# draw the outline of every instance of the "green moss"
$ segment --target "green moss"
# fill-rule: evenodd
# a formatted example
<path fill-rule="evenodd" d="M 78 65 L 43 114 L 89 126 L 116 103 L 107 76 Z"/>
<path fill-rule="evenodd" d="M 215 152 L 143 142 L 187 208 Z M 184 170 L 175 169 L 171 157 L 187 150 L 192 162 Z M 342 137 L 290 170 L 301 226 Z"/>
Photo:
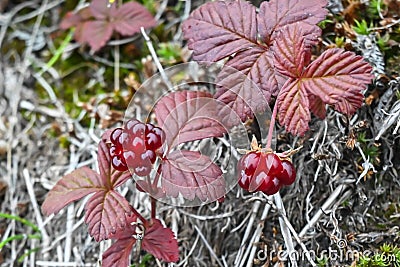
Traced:
<path fill-rule="evenodd" d="M 361 257 L 360 258 L 357 263 L 356 267 L 377 267 L 384 266 L 382 267 L 388 266 L 395 267 L 400 266 L 400 248 L 395 245 L 391 244 L 383 244 L 375 254 L 371 256 L 372 255 L 365 255 Z"/>

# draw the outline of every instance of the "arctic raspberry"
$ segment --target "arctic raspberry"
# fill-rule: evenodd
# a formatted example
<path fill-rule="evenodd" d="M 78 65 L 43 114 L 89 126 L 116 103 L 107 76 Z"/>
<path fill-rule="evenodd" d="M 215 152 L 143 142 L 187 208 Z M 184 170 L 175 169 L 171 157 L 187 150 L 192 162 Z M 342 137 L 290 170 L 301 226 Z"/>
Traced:
<path fill-rule="evenodd" d="M 251 151 L 245 155 L 239 160 L 238 165 L 239 175 L 238 182 L 241 187 L 247 191 L 252 192 L 261 191 L 268 195 L 276 194 L 283 185 L 289 185 L 293 183 L 296 175 L 295 170 L 291 162 L 287 159 L 282 159 L 276 154 L 271 152 Z"/>
<path fill-rule="evenodd" d="M 140 176 L 145 176 L 151 173 L 152 165 L 155 162 L 157 155 L 162 152 L 160 148 L 165 140 L 165 133 L 161 128 L 157 127 L 150 123 L 146 124 L 135 119 L 131 119 L 126 123 L 124 128 L 117 128 L 111 133 L 110 140 L 112 144 L 109 150 L 110 155 L 112 158 L 112 165 L 116 170 L 125 171 L 129 168 L 136 174 Z"/>

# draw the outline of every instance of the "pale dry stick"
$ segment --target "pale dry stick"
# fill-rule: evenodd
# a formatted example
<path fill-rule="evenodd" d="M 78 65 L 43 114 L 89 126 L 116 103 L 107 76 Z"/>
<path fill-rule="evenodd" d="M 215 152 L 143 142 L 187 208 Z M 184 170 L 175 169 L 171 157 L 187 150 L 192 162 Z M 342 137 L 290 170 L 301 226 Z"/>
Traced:
<path fill-rule="evenodd" d="M 300 238 L 295 230 L 291 224 L 289 220 L 286 215 L 282 214 L 280 214 L 291 233 L 297 242 L 301 247 L 305 254 L 308 260 L 313 267 L 315 267 L 317 266 L 313 259 L 311 258 L 311 254 L 305 245 L 300 239 Z"/>
<path fill-rule="evenodd" d="M 248 247 L 252 248 L 251 249 L 250 253 L 248 258 L 247 267 L 249 267 L 253 266 L 253 261 L 255 257 L 257 249 L 258 249 L 256 244 L 258 243 L 261 236 L 265 221 L 271 207 L 271 206 L 268 202 L 266 203 L 265 204 L 264 209 L 260 219 L 261 220 L 259 224 L 258 222 L 256 229 L 254 233 L 250 244 L 252 245 Z"/>
<path fill-rule="evenodd" d="M 179 222 L 178 224 L 179 218 L 179 214 L 176 209 L 173 209 L 171 219 L 171 229 L 175 235 L 176 239 L 178 239 L 178 235 L 179 231 L 178 232 L 179 226 Z"/>
<path fill-rule="evenodd" d="M 324 128 L 320 127 L 319 132 L 318 130 L 317 136 L 315 140 L 311 149 L 310 154 L 313 155 L 314 153 L 314 151 L 318 143 L 318 147 L 317 150 L 318 150 L 324 145 L 326 136 L 327 134 L 328 125 L 326 120 L 324 120 Z M 318 142 L 321 136 L 322 132 L 322 129 L 324 132 L 323 138 L 320 145 Z M 310 197 L 314 189 L 314 185 L 313 184 L 312 188 L 308 194 Z M 322 167 L 321 166 L 320 162 L 318 160 L 318 168 Z M 314 178 L 314 183 L 316 180 L 316 175 Z"/>
<path fill-rule="evenodd" d="M 295 256 L 296 251 L 294 247 L 294 243 L 293 242 L 292 237 L 290 234 L 290 230 L 281 215 L 279 218 L 279 222 L 281 230 L 282 235 L 284 239 L 289 256 L 290 261 L 292 267 L 297 267 L 297 262 Z M 273 195 L 277 209 L 283 216 L 286 216 L 286 213 L 284 205 L 281 197 L 279 192 L 277 192 L 277 193 Z"/>
<path fill-rule="evenodd" d="M 44 253 L 45 253 L 53 249 L 54 247 L 54 246 L 58 245 L 58 243 L 66 237 L 67 233 L 63 233 L 63 234 L 56 237 L 51 243 L 48 247 L 42 249 L 41 252 Z M 74 231 L 79 227 L 84 224 L 84 218 L 81 219 L 75 223 L 76 224 L 72 227 L 72 231 Z M 90 239 L 92 243 L 92 239 L 90 237 Z M 60 259 L 62 259 L 62 256 L 60 256 Z M 46 222 L 43 224 L 46 225 Z M 54 216 L 53 214 L 52 216 Z"/>
<path fill-rule="evenodd" d="M 397 20 L 396 20 L 393 22 L 389 24 L 384 26 L 378 27 L 369 28 L 368 30 L 371 31 L 375 31 L 387 29 L 393 27 L 391 26 L 395 26 L 395 25 L 400 23 L 400 19 L 399 19 Z"/>
<path fill-rule="evenodd" d="M 13 21 L 13 17 L 19 12 L 23 9 L 30 6 L 32 6 L 35 4 L 31 1 L 26 1 L 16 6 L 8 13 L 4 14 L 0 14 L 0 23 L 1 27 L 0 36 L 0 47 L 2 47 L 2 44 L 6 33 L 8 28 Z"/>
<path fill-rule="evenodd" d="M 231 220 L 231 217 L 228 217 L 226 221 L 226 224 L 222 227 L 220 231 L 221 231 L 221 233 L 225 232 L 228 227 L 230 226 L 232 218 Z"/>
<path fill-rule="evenodd" d="M 261 201 L 258 200 L 254 202 L 253 207 L 249 214 L 251 214 L 247 227 L 244 234 L 242 238 L 241 244 L 235 260 L 234 263 L 236 267 L 239 266 L 243 266 L 244 263 L 241 263 L 240 260 L 242 260 L 243 262 L 244 257 L 242 256 L 245 249 L 247 240 L 250 235 L 250 233 L 252 229 L 254 221 L 256 217 L 261 204 Z"/>
<path fill-rule="evenodd" d="M 36 265 L 38 266 L 55 267 L 75 267 L 78 265 L 74 262 L 63 262 L 45 261 L 36 261 Z M 95 267 L 96 265 L 96 263 L 85 263 L 81 265 L 78 266 L 83 267 Z"/>
<path fill-rule="evenodd" d="M 191 10 L 192 2 L 191 0 L 185 0 L 185 5 L 183 10 L 183 14 L 178 19 L 177 23 L 179 23 L 186 20 L 189 16 Z M 182 42 L 182 27 L 178 27 L 178 29 L 172 38 L 174 41 L 175 42 Z"/>
<path fill-rule="evenodd" d="M 159 20 L 166 9 L 168 4 L 168 0 L 163 0 L 160 5 L 159 4 L 158 10 L 155 16 L 155 20 Z"/>
<path fill-rule="evenodd" d="M 191 9 L 191 0 L 184 0 L 185 4 L 183 13 L 179 19 L 181 22 L 185 20 L 189 17 Z M 182 27 L 178 27 L 178 29 L 174 36 L 173 37 L 174 42 L 181 42 L 182 38 Z"/>
<path fill-rule="evenodd" d="M 50 10 L 66 1 L 64 0 L 60 0 L 56 1 L 52 1 L 49 3 L 48 3 L 45 5 L 41 4 L 43 5 L 41 6 L 46 6 L 42 9 L 37 9 L 25 15 L 22 15 L 16 18 L 12 21 L 12 24 L 15 24 L 29 20 L 44 13 L 46 11 Z"/>
<path fill-rule="evenodd" d="M 50 85 L 43 77 L 36 74 L 33 74 L 33 76 L 45 90 L 47 93 L 52 103 L 57 103 L 58 101 L 57 97 L 54 91 Z"/>
<path fill-rule="evenodd" d="M 338 239 L 336 234 L 338 234 L 340 239 L 342 237 L 341 234 L 342 234 L 340 230 L 338 219 L 336 217 L 336 213 L 335 213 L 340 203 L 341 203 L 346 199 L 353 193 L 349 190 L 350 191 L 346 191 L 342 196 L 333 206 L 331 211 L 329 212 L 330 220 L 332 223 L 333 227 L 332 231 L 330 235 L 331 237 L 335 237 L 336 242 Z"/>
<path fill-rule="evenodd" d="M 35 261 L 36 261 L 35 259 L 36 253 L 30 253 L 29 257 L 30 267 L 35 267 Z M 34 251 L 34 249 L 37 249 L 37 244 L 39 240 L 33 239 L 31 241 L 31 251 Z"/>
<path fill-rule="evenodd" d="M 71 203 L 67 208 L 66 230 L 65 232 L 66 234 L 64 249 L 64 256 L 63 258 L 65 262 L 69 262 L 71 257 L 72 245 L 73 241 L 72 240 L 72 235 L 73 231 L 72 230 L 74 222 L 75 211 L 75 207 L 74 203 Z"/>
<path fill-rule="evenodd" d="M 120 89 L 119 78 L 120 80 L 120 49 L 119 45 L 115 45 L 117 46 L 114 46 L 114 89 L 115 91 L 119 91 Z"/>
<path fill-rule="evenodd" d="M 57 253 L 58 263 L 60 263 L 60 264 L 64 262 L 63 259 L 63 250 L 61 246 L 61 244 L 58 244 L 56 248 Z"/>
<path fill-rule="evenodd" d="M 88 131 L 88 133 L 91 138 L 94 142 L 94 143 L 98 144 L 101 140 L 101 138 L 100 138 L 96 135 L 94 131 L 96 123 L 96 118 L 92 117 L 94 118 L 91 118 L 90 125 Z"/>
<path fill-rule="evenodd" d="M 322 206 L 311 219 L 303 228 L 300 232 L 298 236 L 301 238 L 306 234 L 308 230 L 314 226 L 324 214 L 326 210 L 328 210 L 332 205 L 337 198 L 345 191 L 349 188 L 349 185 L 341 184 L 333 191 L 329 197 L 324 203 Z"/>
<path fill-rule="evenodd" d="M 11 115 L 9 119 L 9 126 L 7 135 L 8 137 L 8 147 L 11 148 L 15 145 L 17 145 L 18 140 L 14 139 L 15 133 L 15 127 L 18 121 L 18 106 L 21 96 L 21 92 L 25 78 L 29 65 L 29 59 L 32 54 L 32 47 L 38 33 L 41 22 L 43 18 L 44 13 L 43 8 L 45 8 L 47 4 L 47 0 L 44 0 L 40 9 L 40 13 L 41 12 L 35 22 L 32 33 L 31 43 L 27 46 L 22 64 L 13 96 L 9 101 L 10 111 L 11 109 Z M 5 175 L 6 181 L 9 185 L 16 185 L 18 178 L 17 172 L 18 164 L 13 164 L 13 160 L 17 160 L 18 157 L 13 158 L 13 149 L 8 149 L 7 154 L 7 164 L 6 162 L 7 175 Z M 11 258 L 15 259 L 16 255 L 15 250 L 16 252 L 15 242 L 11 242 Z M 9 195 L 10 199 L 14 199 L 14 189 L 9 191 Z M 11 204 L 11 213 L 14 214 L 16 205 Z M 15 222 L 11 222 L 10 224 L 14 229 L 15 225 Z M 8 24 L 2 29 L 7 29 L 9 25 Z M 4 38 L 3 34 L 0 38 Z"/>
<path fill-rule="evenodd" d="M 237 231 L 242 228 L 244 224 L 247 224 L 247 222 L 250 217 L 252 213 L 248 213 L 246 216 L 239 225 L 234 228 L 230 231 L 231 234 Z"/>
<path fill-rule="evenodd" d="M 30 65 L 30 59 L 32 55 L 33 45 L 35 41 L 38 34 L 41 23 L 43 19 L 44 13 L 48 4 L 48 0 L 44 0 L 39 10 L 37 10 L 38 14 L 37 13 L 37 18 L 33 27 L 31 41 L 28 45 L 25 51 L 21 68 L 20 69 L 20 75 L 17 82 L 18 84 L 17 88 L 15 88 L 15 99 L 12 99 L 14 103 L 10 102 L 10 104 L 12 111 L 12 116 L 16 116 L 18 112 L 18 105 L 20 98 L 20 94 L 24 80 L 25 80 L 28 68 Z M 14 123 L 10 123 L 11 136 L 13 136 Z"/>
<path fill-rule="evenodd" d="M 192 246 L 192 247 L 187 254 L 183 260 L 179 262 L 176 266 L 183 266 L 188 260 L 193 253 L 195 249 L 200 238 L 199 233 L 196 237 L 196 238 Z"/>
<path fill-rule="evenodd" d="M 15 222 L 13 219 L 8 225 L 4 232 L 2 233 L 0 241 L 3 242 L 11 235 L 11 236 L 15 234 L 11 233 L 13 232 L 15 226 Z M 15 255 L 11 255 L 12 260 L 13 259 L 17 257 Z M 12 248 L 11 252 L 12 254 L 14 250 L 16 249 Z M 3 251 L 1 250 L 0 250 L 1 253 Z"/>
<path fill-rule="evenodd" d="M 29 185 L 26 185 L 28 189 L 29 186 L 28 192 L 30 197 L 31 203 L 33 198 L 34 199 L 36 200 L 36 198 L 35 196 L 31 196 L 31 192 L 33 192 L 33 186 L 30 182 L 30 177 L 29 180 Z M 35 257 L 36 253 L 30 253 L 29 258 L 30 262 L 30 266 L 33 267 L 34 267 L 35 259 Z M 37 241 L 36 239 L 32 239 L 30 243 L 31 250 L 35 249 Z M 32 202 L 32 207 L 33 205 L 35 210 L 35 207 Z M 26 169 L 23 171 L 24 172 Z M 25 259 L 27 259 L 26 257 Z M 29 173 L 28 174 L 29 176 Z M 24 175 L 25 177 L 25 174 Z"/>
<path fill-rule="evenodd" d="M 24 168 L 23 170 L 23 174 L 27 190 L 36 219 L 38 226 L 41 232 L 43 242 L 42 243 L 43 246 L 48 246 L 46 245 L 50 244 L 50 239 L 48 234 L 44 226 L 44 223 L 42 215 L 38 204 L 36 198 L 33 186 L 30 175 L 28 169 Z"/>
<path fill-rule="evenodd" d="M 163 68 L 163 67 L 160 62 L 157 55 L 152 43 L 149 37 L 145 31 L 143 27 L 141 27 L 141 32 L 145 40 L 147 46 L 150 52 L 154 62 L 156 65 L 158 70 L 159 70 L 161 77 L 163 81 L 170 91 L 174 90 L 173 89 L 173 87 Z"/>
<path fill-rule="evenodd" d="M 110 61 L 95 54 L 94 54 L 90 56 L 91 58 L 92 59 L 102 64 L 110 67 L 114 67 L 115 66 L 113 61 Z M 135 64 L 125 63 L 120 63 L 120 68 L 122 68 L 132 70 L 137 70 L 137 66 L 133 65 Z M 92 66 L 84 64 L 80 65 L 83 66 L 85 66 L 92 67 Z M 74 48 L 79 47 L 80 47 L 79 43 L 77 46 L 73 46 Z M 66 49 L 66 51 L 70 50 L 74 50 L 72 49 Z M 72 71 L 69 72 L 72 73 Z M 79 69 L 78 67 L 77 69 Z"/>
<path fill-rule="evenodd" d="M 114 40 L 111 40 L 105 45 L 110 46 L 117 46 L 122 45 L 133 42 L 134 41 L 138 39 L 139 37 L 139 35 L 135 35 L 135 36 L 127 38 Z"/>
<path fill-rule="evenodd" d="M 235 214 L 235 211 L 231 212 L 227 212 L 222 214 L 212 215 L 202 215 L 202 216 L 186 212 L 187 211 L 182 210 L 178 211 L 184 215 L 203 221 L 217 219 L 222 219 L 228 217 L 229 217 Z"/>
<path fill-rule="evenodd" d="M 381 6 L 381 1 L 383 0 L 378 0 L 377 7 L 377 9 L 379 16 L 381 20 L 384 20 L 384 17 L 382 13 Z M 369 4 L 371 4 L 370 2 Z"/>
<path fill-rule="evenodd" d="M 51 109 L 47 107 L 43 106 L 36 106 L 30 102 L 26 101 L 27 100 L 22 100 L 20 103 L 20 108 L 23 109 L 37 113 L 39 113 L 45 115 L 49 117 L 56 118 L 62 118 L 62 114 L 56 110 L 55 109 Z"/>
<path fill-rule="evenodd" d="M 321 135 L 322 135 L 323 128 L 324 127 L 320 126 L 318 131 L 314 137 L 314 141 L 312 146 L 310 150 L 310 154 L 313 154 L 315 149 L 316 149 L 317 145 Z"/>
<path fill-rule="evenodd" d="M 208 242 L 205 237 L 201 231 L 198 227 L 197 225 L 194 225 L 195 230 L 196 230 L 203 242 L 206 247 L 209 251 L 210 255 L 215 259 L 219 266 L 223 267 L 224 266 L 221 262 L 220 260 L 215 253 L 211 246 Z"/>
<path fill-rule="evenodd" d="M 311 198 L 314 191 L 315 185 L 317 181 L 319 174 L 320 171 L 322 167 L 322 163 L 318 162 L 318 166 L 314 176 L 313 183 L 306 197 L 306 218 L 307 222 L 310 222 L 310 217 L 309 215 L 313 209 L 314 208 L 311 202 Z"/>

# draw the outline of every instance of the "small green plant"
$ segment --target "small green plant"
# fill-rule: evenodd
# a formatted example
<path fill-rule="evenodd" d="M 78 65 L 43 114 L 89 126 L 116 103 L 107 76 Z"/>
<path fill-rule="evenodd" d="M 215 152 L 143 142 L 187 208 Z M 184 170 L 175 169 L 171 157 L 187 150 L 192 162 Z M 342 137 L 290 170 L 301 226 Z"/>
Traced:
<path fill-rule="evenodd" d="M 351 27 L 353 28 L 353 29 L 357 34 L 364 35 L 368 35 L 370 31 L 370 30 L 368 29 L 373 27 L 373 23 L 371 22 L 369 27 L 365 19 L 361 20 L 361 22 L 355 19 L 354 21 L 356 25 Z"/>
<path fill-rule="evenodd" d="M 317 266 L 321 267 L 325 267 L 329 265 L 328 264 L 329 259 L 323 255 L 319 258 L 318 256 L 317 261 Z"/>
<path fill-rule="evenodd" d="M 329 24 L 333 24 L 334 22 L 333 20 L 329 19 L 326 19 L 322 20 L 322 21 L 318 23 L 318 26 L 322 28 L 323 29 L 325 29 Z"/>
<path fill-rule="evenodd" d="M 345 44 L 345 37 L 341 36 L 342 37 L 336 36 L 335 39 L 335 43 L 338 48 L 343 48 L 344 44 Z"/>
<path fill-rule="evenodd" d="M 383 267 L 387 266 L 400 267 L 400 248 L 396 246 L 398 245 L 388 244 L 384 244 L 379 248 L 379 252 L 372 256 L 362 256 L 358 261 L 356 267 L 378 267 L 382 266 Z"/>
<path fill-rule="evenodd" d="M 179 44 L 175 43 L 161 43 L 160 42 L 158 50 L 157 48 L 157 54 L 160 58 L 160 61 L 165 64 L 170 65 L 177 63 L 182 61 L 181 52 L 181 48 Z"/>
<path fill-rule="evenodd" d="M 141 263 L 131 265 L 131 267 L 145 267 L 154 266 L 154 258 L 151 254 L 147 254 L 143 256 L 140 262 Z"/>
<path fill-rule="evenodd" d="M 29 240 L 36 239 L 41 239 L 41 233 L 38 227 L 33 223 L 28 220 L 27 220 L 16 215 L 13 215 L 4 213 L 0 213 L 0 218 L 8 219 L 9 220 L 13 220 L 31 228 L 32 228 L 33 232 L 32 234 L 22 233 L 13 235 L 0 242 L 0 251 L 9 243 L 16 240 L 20 240 L 29 239 Z M 24 258 L 32 253 L 33 253 L 39 250 L 39 248 L 35 248 L 29 250 L 18 258 L 18 262 L 23 262 Z"/>
<path fill-rule="evenodd" d="M 367 10 L 367 15 L 372 19 L 379 19 L 380 15 L 379 15 L 385 7 L 384 3 L 383 2 L 385 1 L 379 0 L 370 0 L 369 3 Z"/>
<path fill-rule="evenodd" d="M 390 36 L 387 32 L 386 34 L 382 36 L 378 36 L 377 40 L 376 42 L 380 50 L 381 51 L 385 51 L 390 49 L 390 45 L 389 47 L 388 42 L 390 40 Z"/>

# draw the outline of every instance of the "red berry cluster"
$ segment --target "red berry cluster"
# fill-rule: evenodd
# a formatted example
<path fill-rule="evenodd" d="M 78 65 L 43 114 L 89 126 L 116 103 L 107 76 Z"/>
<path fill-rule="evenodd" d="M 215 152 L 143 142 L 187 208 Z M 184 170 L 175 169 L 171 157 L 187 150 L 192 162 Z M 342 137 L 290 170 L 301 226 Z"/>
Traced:
<path fill-rule="evenodd" d="M 282 159 L 276 154 L 271 152 L 251 151 L 241 158 L 238 163 L 239 179 L 238 184 L 244 189 L 251 192 L 261 191 L 268 195 L 272 195 L 279 191 L 280 188 L 284 185 L 290 185 L 295 181 L 296 173 L 294 166 L 288 159 Z"/>
<path fill-rule="evenodd" d="M 162 153 L 160 149 L 165 139 L 165 133 L 161 128 L 157 127 L 150 123 L 145 124 L 135 119 L 131 119 L 126 124 L 124 128 L 116 128 L 111 134 L 110 139 L 112 144 L 109 149 L 109 152 L 112 159 L 111 161 L 112 165 L 116 170 L 125 171 L 129 168 L 133 170 L 138 176 L 146 176 L 150 173 L 152 166 L 156 159 L 157 153 Z"/>

